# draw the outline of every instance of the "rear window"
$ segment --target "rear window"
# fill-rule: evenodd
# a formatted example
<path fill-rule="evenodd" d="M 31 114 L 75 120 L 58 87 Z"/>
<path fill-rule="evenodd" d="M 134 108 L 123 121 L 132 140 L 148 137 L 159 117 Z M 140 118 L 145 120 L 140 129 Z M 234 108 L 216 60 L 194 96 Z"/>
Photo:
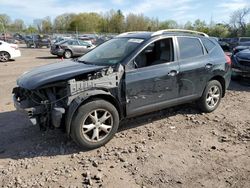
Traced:
<path fill-rule="evenodd" d="M 239 45 L 243 46 L 250 46 L 250 42 L 244 42 Z"/>
<path fill-rule="evenodd" d="M 250 38 L 240 38 L 240 42 L 245 42 L 250 41 Z"/>
<path fill-rule="evenodd" d="M 74 40 L 66 42 L 69 44 L 67 45 L 78 45 L 78 41 L 72 41 Z"/>
<path fill-rule="evenodd" d="M 199 40 L 200 39 L 195 38 L 185 37 L 178 37 L 179 48 L 180 52 L 180 59 L 184 59 L 196 57 L 204 55 L 202 46 Z"/>
<path fill-rule="evenodd" d="M 217 45 L 215 43 L 210 40 L 206 38 L 201 38 L 201 40 L 203 44 L 207 51 L 208 52 L 209 52 Z"/>

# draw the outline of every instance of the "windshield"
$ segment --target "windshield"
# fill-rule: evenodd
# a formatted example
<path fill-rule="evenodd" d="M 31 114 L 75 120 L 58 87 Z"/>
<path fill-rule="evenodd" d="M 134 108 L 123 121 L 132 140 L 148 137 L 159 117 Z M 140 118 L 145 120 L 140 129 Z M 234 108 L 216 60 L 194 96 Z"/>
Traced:
<path fill-rule="evenodd" d="M 82 61 L 88 63 L 95 64 L 108 65 L 112 65 L 116 64 L 120 62 L 126 57 L 131 54 L 131 52 L 135 50 L 144 40 L 143 39 L 131 38 L 114 38 L 97 47 L 80 58 L 79 61 Z"/>

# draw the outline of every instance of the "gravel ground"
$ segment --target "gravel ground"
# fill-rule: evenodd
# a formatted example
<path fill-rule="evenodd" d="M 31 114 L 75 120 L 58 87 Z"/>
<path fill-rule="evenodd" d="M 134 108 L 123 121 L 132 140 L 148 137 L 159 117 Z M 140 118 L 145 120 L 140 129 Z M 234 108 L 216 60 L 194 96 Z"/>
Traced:
<path fill-rule="evenodd" d="M 150 187 L 232 187 L 250 188 L 250 87 L 244 86 L 233 81 L 220 106 L 215 112 L 208 114 L 201 114 L 196 108 L 194 104 L 190 104 L 179 106 L 125 121 L 121 123 L 121 128 L 114 138 L 106 146 L 90 151 L 82 151 L 60 130 L 49 130 L 45 132 L 40 132 L 38 127 L 32 125 L 24 114 L 15 111 L 12 102 L 11 90 L 15 85 L 16 78 L 24 72 L 34 67 L 62 60 L 51 56 L 48 49 L 29 49 L 21 47 L 22 57 L 10 62 L 0 64 L 0 187 L 96 187 L 119 188 Z"/>

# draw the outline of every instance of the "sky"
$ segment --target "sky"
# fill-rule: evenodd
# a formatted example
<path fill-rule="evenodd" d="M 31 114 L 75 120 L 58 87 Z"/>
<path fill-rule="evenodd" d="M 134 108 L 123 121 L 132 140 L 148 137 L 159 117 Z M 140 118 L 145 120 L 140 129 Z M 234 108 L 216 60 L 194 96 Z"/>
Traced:
<path fill-rule="evenodd" d="M 171 19 L 175 20 L 179 23 L 184 24 L 187 20 L 193 21 L 197 19 L 204 20 L 209 23 L 211 21 L 224 23 L 229 21 L 229 17 L 232 12 L 238 9 L 246 7 L 250 7 L 250 0 L 208 0 L 204 1 L 200 0 L 104 0 L 33 0 L 0 0 L 0 14 L 6 14 L 10 16 L 12 20 L 19 18 L 23 19 L 26 24 L 32 24 L 34 19 L 50 16 L 52 20 L 57 16 L 64 13 L 96 12 L 99 13 L 108 11 L 112 9 L 116 10 L 120 9 L 124 14 L 133 13 L 139 14 L 140 13 L 152 18 L 157 18 L 161 21 Z"/>

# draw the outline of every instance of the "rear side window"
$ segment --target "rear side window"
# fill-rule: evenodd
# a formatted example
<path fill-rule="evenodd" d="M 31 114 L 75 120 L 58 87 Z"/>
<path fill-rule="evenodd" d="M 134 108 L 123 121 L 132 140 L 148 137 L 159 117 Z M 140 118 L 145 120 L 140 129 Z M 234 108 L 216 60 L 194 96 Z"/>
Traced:
<path fill-rule="evenodd" d="M 240 42 L 245 42 L 250 41 L 250 38 L 240 38 Z"/>
<path fill-rule="evenodd" d="M 201 38 L 201 40 L 203 44 L 207 51 L 208 52 L 209 52 L 217 45 L 215 43 L 210 40 L 206 38 Z"/>
<path fill-rule="evenodd" d="M 196 57 L 204 55 L 202 46 L 199 40 L 200 39 L 195 38 L 183 37 L 178 37 L 179 48 L 180 52 L 180 59 L 185 59 L 189 58 Z"/>

